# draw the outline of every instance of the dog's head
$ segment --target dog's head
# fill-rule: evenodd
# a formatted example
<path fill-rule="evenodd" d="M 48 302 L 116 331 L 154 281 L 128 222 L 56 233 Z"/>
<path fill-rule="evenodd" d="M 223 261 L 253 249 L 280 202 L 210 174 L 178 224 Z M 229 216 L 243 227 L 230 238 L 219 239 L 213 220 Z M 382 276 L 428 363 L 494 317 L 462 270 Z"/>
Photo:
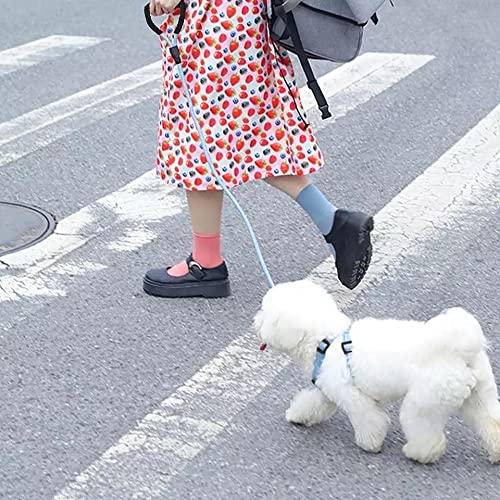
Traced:
<path fill-rule="evenodd" d="M 267 346 L 287 354 L 296 359 L 308 359 L 313 356 L 318 343 L 324 338 L 336 334 L 339 329 L 344 327 L 347 319 L 338 309 L 333 299 L 322 287 L 307 280 L 278 284 L 266 293 L 261 308 L 254 318 L 254 328 L 262 344 L 261 350 Z"/>

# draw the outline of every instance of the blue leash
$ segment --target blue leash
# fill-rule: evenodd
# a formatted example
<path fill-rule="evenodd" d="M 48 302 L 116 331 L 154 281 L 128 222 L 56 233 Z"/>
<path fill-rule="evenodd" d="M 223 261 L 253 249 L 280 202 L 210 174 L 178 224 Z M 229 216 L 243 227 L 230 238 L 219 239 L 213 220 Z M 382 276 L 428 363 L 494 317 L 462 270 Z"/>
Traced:
<path fill-rule="evenodd" d="M 148 25 L 167 42 L 171 54 L 177 65 L 181 79 L 184 92 L 186 96 L 190 113 L 200 138 L 200 145 L 207 159 L 208 164 L 213 175 L 217 180 L 225 193 L 229 198 L 241 216 L 247 228 L 251 238 L 261 267 L 266 279 L 269 288 L 273 287 L 274 283 L 266 264 L 263 256 L 256 236 L 252 226 L 242 207 L 226 185 L 213 164 L 204 133 L 196 116 L 196 112 L 194 108 L 181 61 L 176 39 L 180 30 L 181 22 L 177 27 L 174 33 L 174 37 L 170 38 L 152 23 L 149 11 L 149 4 L 147 4 L 144 9 Z M 181 15 L 183 22 L 185 6 Z"/>

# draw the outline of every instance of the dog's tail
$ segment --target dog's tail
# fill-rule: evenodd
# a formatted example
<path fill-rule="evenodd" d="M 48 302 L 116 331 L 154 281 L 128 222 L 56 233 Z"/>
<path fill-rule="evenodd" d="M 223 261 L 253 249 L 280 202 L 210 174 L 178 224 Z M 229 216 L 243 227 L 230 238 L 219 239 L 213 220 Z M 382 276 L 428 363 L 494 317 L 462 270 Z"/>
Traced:
<path fill-rule="evenodd" d="M 481 351 L 486 348 L 486 341 L 481 326 L 474 316 L 462 308 L 456 307 L 444 311 L 426 323 L 426 328 L 428 335 L 428 342 L 437 349 L 455 353 L 467 363 L 471 363 Z"/>

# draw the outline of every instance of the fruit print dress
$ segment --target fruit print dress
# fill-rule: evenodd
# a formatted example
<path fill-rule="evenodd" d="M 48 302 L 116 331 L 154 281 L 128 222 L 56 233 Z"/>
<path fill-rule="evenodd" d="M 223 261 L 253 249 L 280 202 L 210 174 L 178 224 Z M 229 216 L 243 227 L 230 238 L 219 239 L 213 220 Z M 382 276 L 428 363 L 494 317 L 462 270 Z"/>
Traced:
<path fill-rule="evenodd" d="M 284 50 L 275 51 L 270 39 L 266 15 L 266 4 L 264 0 L 191 0 L 187 2 L 186 17 L 178 42 L 183 66 L 195 109 L 216 169 L 227 187 L 231 188 L 251 180 L 283 175 L 303 175 L 312 173 L 323 166 L 323 158 L 310 127 L 306 124 L 290 58 Z M 167 44 L 161 37 L 164 83 L 159 112 L 158 150 L 156 167 L 157 173 L 168 184 L 192 190 L 212 190 L 221 188 L 211 173 L 187 105 L 177 67 L 169 53 Z M 171 36 L 178 20 L 179 11 L 175 11 L 162 25 L 162 29 Z"/>

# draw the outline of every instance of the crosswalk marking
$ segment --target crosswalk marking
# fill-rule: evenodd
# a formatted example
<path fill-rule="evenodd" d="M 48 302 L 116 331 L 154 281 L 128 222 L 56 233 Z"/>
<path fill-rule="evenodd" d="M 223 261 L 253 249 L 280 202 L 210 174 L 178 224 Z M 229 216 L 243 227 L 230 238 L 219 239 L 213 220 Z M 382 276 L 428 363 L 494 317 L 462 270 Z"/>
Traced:
<path fill-rule="evenodd" d="M 22 251 L 2 258 L 0 267 L 24 271 L 0 278 L 0 302 L 20 300 L 27 297 L 64 295 L 64 291 L 60 290 L 56 283 L 60 276 L 72 273 L 64 263 L 53 267 L 49 276 L 38 276 L 41 272 L 48 269 L 62 257 L 70 253 L 90 241 L 98 237 L 106 230 L 117 224 L 122 224 L 125 237 L 115 243 L 114 251 L 131 251 L 151 241 L 151 237 L 146 225 L 181 212 L 184 202 L 180 197 L 171 195 L 174 188 L 169 188 L 157 180 L 154 169 L 141 176 L 117 191 L 109 194 L 62 220 L 52 235 L 26 252 Z M 95 270 L 91 263 L 86 263 L 82 270 Z M 130 234 L 129 224 L 137 231 L 133 238 Z"/>
<path fill-rule="evenodd" d="M 342 91 L 353 87 L 356 83 L 362 87 L 366 101 L 394 84 L 430 61 L 435 57 L 430 55 L 391 53 L 365 53 L 350 63 L 342 65 L 335 70 L 319 78 L 318 82 L 326 98 L 343 95 Z M 315 109 L 317 105 L 312 92 L 309 88 L 305 87 L 301 91 L 301 99 L 305 109 Z M 332 122 L 331 120 L 321 120 L 326 127 Z M 362 97 L 358 96 L 357 102 L 363 105 Z M 334 120 L 338 118 L 336 114 L 332 113 Z"/>
<path fill-rule="evenodd" d="M 374 67 L 371 71 L 367 71 L 364 77 L 355 82 L 350 85 L 343 87 L 343 92 L 336 92 L 329 100 L 330 111 L 332 112 L 332 119 L 328 120 L 321 120 L 318 115 L 314 117 L 314 129 L 316 133 L 321 130 L 326 128 L 338 120 L 345 116 L 356 107 L 367 102 L 374 96 L 380 94 L 434 59 L 434 56 L 424 55 L 395 54 L 395 57 L 384 61 L 380 60 L 380 66 Z"/>
<path fill-rule="evenodd" d="M 159 61 L 84 90 L 8 121 L 0 124 L 0 168 L 64 137 L 87 125 L 142 101 L 160 93 L 161 64 Z M 130 97 L 129 92 L 134 90 L 138 91 Z"/>
<path fill-rule="evenodd" d="M 163 402 L 158 409 L 144 417 L 135 428 L 125 435 L 56 496 L 54 500 L 80 500 L 94 498 L 164 498 L 170 482 L 215 439 L 248 404 L 270 384 L 289 361 L 279 356 L 272 361 L 257 350 L 257 343 L 253 334 L 247 333 L 234 341 Z M 419 242 L 424 243 L 436 236 L 441 224 L 457 224 L 462 220 L 464 212 L 479 212 L 483 201 L 497 207 L 500 202 L 500 104 L 436 162 L 428 168 L 379 212 L 376 217 L 376 246 L 375 259 L 362 285 L 349 294 L 344 291 L 337 295 L 339 306 L 343 309 L 364 290 L 385 276 L 392 267 L 401 265 L 402 259 L 417 250 Z M 311 273 L 310 277 L 330 289 L 336 290 L 332 261 L 328 259 Z"/>
<path fill-rule="evenodd" d="M 81 36 L 52 35 L 47 37 L 34 41 L 9 49 L 0 52 L 0 77 L 50 60 L 59 57 L 66 55 L 79 50 L 88 48 L 108 40 L 109 39 Z"/>
<path fill-rule="evenodd" d="M 156 234 L 143 225 L 148 222 L 148 213 L 157 220 L 178 213 L 179 201 L 177 197 L 168 195 L 170 190 L 154 178 L 153 170 L 125 187 L 84 208 L 60 222 L 55 234 L 35 246 L 2 258 L 0 269 L 10 268 L 18 271 L 15 276 L 6 276 L 0 279 L 0 302 L 17 300 L 38 295 L 54 296 L 54 290 L 60 290 L 54 281 L 40 278 L 35 275 L 51 266 L 61 258 L 100 234 L 116 222 L 114 214 L 115 207 L 121 211 L 121 221 L 125 226 L 123 232 L 127 234 L 122 241 L 109 243 L 108 248 L 113 251 L 125 251 L 130 248 L 135 248 L 156 238 Z M 336 69 L 324 77 L 322 82 L 327 89 L 327 94 L 331 99 L 340 93 L 347 92 L 352 85 L 356 85 L 356 90 L 349 99 L 349 110 L 353 110 L 359 105 L 374 97 L 430 60 L 433 56 L 400 54 L 377 54 L 367 53 L 350 64 Z M 305 110 L 315 107 L 316 103 L 308 98 L 306 92 L 305 97 Z M 338 104 L 334 104 L 331 111 L 335 114 Z M 340 112 L 346 112 L 344 105 Z M 366 92 L 361 91 L 366 84 Z M 109 211 L 103 211 L 103 207 L 107 207 Z M 15 129 L 10 132 L 15 135 Z"/>
<path fill-rule="evenodd" d="M 95 86 L 8 121 L 0 124 L 0 168 L 42 148 L 88 125 L 159 94 L 160 90 L 160 61 L 104 83 Z M 363 98 L 367 101 L 431 60 L 433 56 L 405 54 L 378 53 L 366 53 L 351 63 L 342 66 L 319 79 L 327 98 L 331 98 L 357 82 L 359 88 L 365 92 Z M 316 104 L 311 92 L 307 87 L 300 92 L 306 109 L 314 108 Z M 344 107 L 336 118 L 343 116 L 350 110 Z M 353 99 L 354 103 L 360 103 L 361 95 L 356 95 Z M 330 122 L 323 122 L 326 127 Z"/>

